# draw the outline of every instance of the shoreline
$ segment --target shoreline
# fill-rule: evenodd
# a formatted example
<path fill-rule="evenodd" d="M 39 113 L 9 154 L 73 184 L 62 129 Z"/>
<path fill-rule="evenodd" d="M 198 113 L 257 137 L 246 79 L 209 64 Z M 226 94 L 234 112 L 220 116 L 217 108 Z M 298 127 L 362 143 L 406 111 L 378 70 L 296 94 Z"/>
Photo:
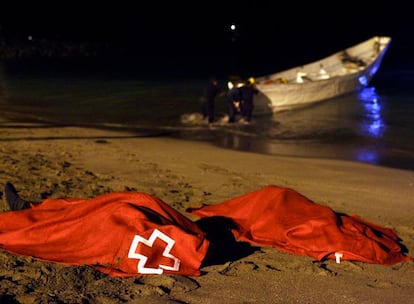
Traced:
<path fill-rule="evenodd" d="M 175 139 L 197 143 L 206 143 L 221 149 L 227 149 L 231 151 L 238 151 L 278 157 L 286 157 L 312 159 L 326 159 L 353 162 L 381 167 L 412 171 L 414 172 L 414 155 L 410 154 L 405 150 L 395 149 L 391 151 L 388 149 L 382 149 L 377 146 L 362 146 L 358 148 L 353 144 L 344 144 L 338 143 L 331 145 L 318 142 L 298 143 L 281 141 L 252 137 L 248 135 L 244 135 L 242 131 L 230 132 L 226 132 L 226 127 L 219 124 L 212 128 L 216 131 L 212 134 L 206 125 L 195 125 L 196 131 L 177 126 L 165 127 L 144 126 L 112 124 L 101 124 L 93 123 L 89 124 L 79 123 L 63 123 L 41 120 L 26 113 L 5 112 L 0 120 L 13 125 L 13 122 L 36 125 L 51 128 L 66 128 L 71 127 L 75 128 L 94 129 L 105 131 L 131 134 L 131 137 L 170 137 Z M 228 128 L 234 131 L 233 126 Z M 201 133 L 204 128 L 205 133 Z"/>
<path fill-rule="evenodd" d="M 414 205 L 414 172 L 348 161 L 268 155 L 225 149 L 206 142 L 181 140 L 167 136 L 142 136 L 133 133 L 89 128 L 52 126 L 38 129 L 40 125 L 0 120 L 1 139 L 0 156 L 3 168 L 0 172 L 2 192 L 6 181 L 12 182 L 24 198 L 38 200 L 44 197 L 90 197 L 114 191 L 134 190 L 154 194 L 182 213 L 186 208 L 206 204 L 215 204 L 271 184 L 292 188 L 318 203 L 347 214 L 356 214 L 365 219 L 384 226 L 395 228 L 411 256 L 414 251 L 414 227 L 412 221 Z M 311 258 L 284 253 L 272 248 L 261 248 L 259 251 L 235 261 L 203 268 L 204 275 L 192 279 L 161 275 L 141 278 L 138 285 L 131 279 L 113 281 L 109 278 L 88 277 L 89 270 L 76 274 L 77 267 L 62 268 L 68 272 L 73 271 L 82 283 L 84 294 L 99 294 L 100 299 L 141 299 L 147 303 L 170 303 L 177 300 L 186 303 L 238 303 L 249 301 L 253 303 L 408 303 L 414 295 L 414 262 L 408 262 L 390 267 L 356 262 L 344 262 L 338 265 L 333 261 L 315 262 Z M 1 281 L 1 289 L 17 298 L 24 296 L 26 287 L 37 280 L 35 275 L 16 281 L 17 273 L 29 273 L 35 269 L 41 269 L 45 263 L 1 253 L 5 263 L 0 275 L 14 279 Z M 48 282 L 43 288 L 29 292 L 32 302 L 53 291 L 58 299 L 64 299 L 65 295 L 78 293 L 75 281 L 67 278 L 65 289 L 53 288 Z M 63 275 L 61 266 L 48 262 L 49 271 L 41 276 L 53 280 Z M 0 210 L 7 210 L 4 193 Z M 102 285 L 96 290 L 97 281 Z M 107 293 L 99 293 L 101 289 Z"/>

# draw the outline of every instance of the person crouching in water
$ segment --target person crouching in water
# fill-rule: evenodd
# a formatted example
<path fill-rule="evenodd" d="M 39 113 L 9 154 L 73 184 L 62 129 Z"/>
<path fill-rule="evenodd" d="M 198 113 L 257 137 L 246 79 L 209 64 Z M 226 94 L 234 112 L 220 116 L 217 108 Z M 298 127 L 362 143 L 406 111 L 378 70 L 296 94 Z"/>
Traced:
<path fill-rule="evenodd" d="M 227 102 L 227 110 L 229 118 L 228 117 L 228 122 L 230 123 L 234 123 L 236 119 L 236 114 L 241 114 L 240 104 L 241 100 L 241 97 L 239 88 L 230 81 L 228 83 Z"/>

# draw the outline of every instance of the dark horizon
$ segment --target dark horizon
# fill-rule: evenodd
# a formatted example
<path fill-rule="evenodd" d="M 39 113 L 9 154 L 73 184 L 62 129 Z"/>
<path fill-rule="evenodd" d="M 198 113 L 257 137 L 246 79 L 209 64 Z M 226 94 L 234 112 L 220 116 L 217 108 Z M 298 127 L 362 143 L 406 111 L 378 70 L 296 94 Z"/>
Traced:
<path fill-rule="evenodd" d="M 251 74 L 275 72 L 313 61 L 377 35 L 391 36 L 393 40 L 388 53 L 384 60 L 384 66 L 393 65 L 413 65 L 411 33 L 414 29 L 414 21 L 408 8 L 395 2 L 391 5 L 364 7 L 358 2 L 349 2 L 333 9 L 328 9 L 322 4 L 315 3 L 301 4 L 300 8 L 296 3 L 287 4 L 282 7 L 274 6 L 271 1 L 234 3 L 223 4 L 215 1 L 205 3 L 184 4 L 176 3 L 159 4 L 141 3 L 137 6 L 106 4 L 77 6 L 69 2 L 64 2 L 53 5 L 22 4 L 9 11 L 0 22 L 0 34 L 9 43 L 26 43 L 29 36 L 33 39 L 41 39 L 45 38 L 56 41 L 69 41 L 95 43 L 105 46 L 105 54 L 108 58 L 112 55 L 119 58 L 114 60 L 147 64 L 158 60 L 160 67 L 173 68 L 197 66 L 213 71 L 218 69 L 251 71 Z M 231 24 L 237 25 L 235 31 L 230 29 Z"/>

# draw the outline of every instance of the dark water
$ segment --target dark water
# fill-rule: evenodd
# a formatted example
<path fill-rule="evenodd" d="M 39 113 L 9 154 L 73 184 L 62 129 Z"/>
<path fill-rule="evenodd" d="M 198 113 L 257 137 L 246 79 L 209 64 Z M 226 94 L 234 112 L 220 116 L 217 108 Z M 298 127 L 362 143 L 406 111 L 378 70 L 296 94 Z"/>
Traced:
<path fill-rule="evenodd" d="M 179 76 L 166 73 L 148 73 L 136 66 L 105 69 L 100 65 L 73 63 L 36 64 L 28 62 L 5 62 L 0 65 L 0 109 L 5 116 L 18 120 L 37 121 L 53 124 L 65 124 L 124 129 L 141 134 L 147 131 L 153 134 L 160 134 L 190 140 L 208 141 L 224 148 L 249 151 L 266 154 L 342 159 L 410 170 L 414 170 L 414 89 L 412 85 L 414 78 L 414 70 L 398 68 L 381 69 L 370 87 L 361 92 L 318 103 L 305 108 L 282 112 L 266 116 L 256 116 L 250 125 L 237 124 L 233 126 L 218 123 L 210 129 L 204 124 L 182 123 L 182 117 L 199 112 L 201 92 L 209 76 L 195 73 L 185 73 Z M 217 98 L 217 114 L 219 118 L 225 115 L 225 98 Z M 227 78 L 221 77 L 220 82 L 225 85 Z"/>

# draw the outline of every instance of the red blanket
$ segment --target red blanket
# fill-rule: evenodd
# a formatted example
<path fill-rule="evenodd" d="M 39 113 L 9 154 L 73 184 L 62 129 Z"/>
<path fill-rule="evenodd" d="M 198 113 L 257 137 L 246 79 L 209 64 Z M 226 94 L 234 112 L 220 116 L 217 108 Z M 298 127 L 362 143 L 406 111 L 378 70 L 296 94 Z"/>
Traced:
<path fill-rule="evenodd" d="M 199 269 L 210 243 L 197 225 L 159 199 L 144 193 L 126 192 L 108 194 L 89 199 L 48 199 L 30 209 L 0 213 L 0 247 L 12 253 L 34 257 L 38 259 L 74 265 L 86 264 L 112 276 L 128 277 L 143 274 L 159 274 L 163 273 L 189 275 L 200 275 Z"/>
<path fill-rule="evenodd" d="M 236 239 L 259 245 L 270 246 L 295 254 L 311 256 L 319 260 L 327 259 L 344 260 L 351 260 L 389 265 L 404 261 L 408 261 L 413 258 L 404 255 L 395 231 L 366 221 L 356 216 L 351 216 L 337 213 L 327 207 L 317 204 L 295 191 L 291 189 L 274 186 L 269 186 L 262 189 L 215 205 L 190 208 L 187 211 L 200 217 L 222 216 L 232 219 L 238 227 L 232 230 Z"/>
<path fill-rule="evenodd" d="M 10 252 L 33 257 L 40 260 L 50 261 L 73 265 L 90 265 L 103 272 L 112 276 L 127 277 L 131 276 L 164 273 L 186 275 L 200 275 L 200 268 L 207 255 L 210 243 L 207 236 L 198 225 L 159 199 L 148 194 L 135 192 L 117 192 L 103 195 L 89 199 L 48 199 L 29 209 L 0 213 L 0 247 Z M 336 213 L 329 208 L 315 203 L 291 189 L 270 186 L 263 189 L 211 206 L 206 206 L 187 209 L 193 214 L 203 217 L 223 216 L 233 220 L 237 226 L 232 231 L 236 239 L 264 246 L 270 246 L 296 254 L 311 256 L 319 260 L 326 259 L 353 260 L 388 265 L 412 259 L 403 254 L 398 237 L 394 230 L 373 224 L 356 217 Z"/>

